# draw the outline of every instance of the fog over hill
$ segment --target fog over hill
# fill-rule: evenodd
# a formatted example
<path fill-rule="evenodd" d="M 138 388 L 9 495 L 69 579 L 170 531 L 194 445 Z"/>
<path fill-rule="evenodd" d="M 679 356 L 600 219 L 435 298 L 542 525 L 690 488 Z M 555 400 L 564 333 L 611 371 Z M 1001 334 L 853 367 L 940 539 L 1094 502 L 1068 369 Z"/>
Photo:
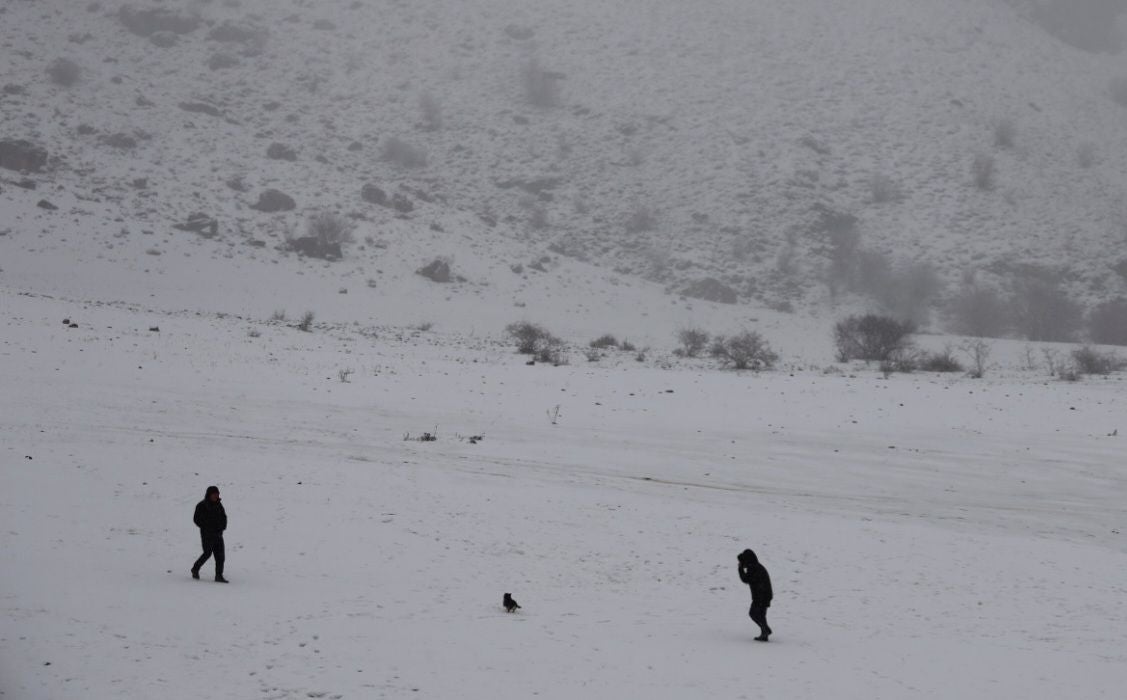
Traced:
<path fill-rule="evenodd" d="M 502 269 L 545 257 L 578 259 L 626 278 L 641 277 L 676 295 L 824 314 L 860 305 L 951 328 L 942 311 L 971 284 L 1003 297 L 1032 283 L 1050 286 L 1084 308 L 1127 295 L 1127 57 L 1116 52 L 1118 2 L 1048 3 L 995 0 L 727 1 L 518 2 L 514 0 L 371 2 L 345 0 L 122 3 L 21 0 L 4 4 L 0 33 L 5 60 L 1 138 L 27 141 L 47 156 L 44 163 L 8 155 L 38 189 L 20 189 L 21 175 L 8 169 L 0 185 L 9 238 L 56 237 L 89 211 L 124 221 L 128 235 L 205 236 L 213 250 L 270 261 L 301 236 L 312 213 L 329 212 L 353 223 L 355 243 L 343 247 L 340 266 L 372 269 L 414 229 L 445 227 L 433 256 L 454 256 L 492 240 Z M 44 197 L 61 210 L 44 212 L 33 206 Z"/>

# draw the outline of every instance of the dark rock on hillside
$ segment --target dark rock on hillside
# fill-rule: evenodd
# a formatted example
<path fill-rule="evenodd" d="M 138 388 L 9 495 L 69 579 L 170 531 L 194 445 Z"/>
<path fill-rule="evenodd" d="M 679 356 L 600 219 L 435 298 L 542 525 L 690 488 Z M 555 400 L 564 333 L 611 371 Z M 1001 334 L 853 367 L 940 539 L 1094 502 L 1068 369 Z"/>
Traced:
<path fill-rule="evenodd" d="M 182 102 L 178 104 L 179 108 L 185 111 L 193 113 L 200 113 L 216 117 L 220 117 L 222 113 L 217 107 L 203 102 L 194 102 Z"/>
<path fill-rule="evenodd" d="M 736 291 L 714 278 L 706 278 L 690 284 L 682 293 L 683 296 L 719 303 L 734 304 L 738 301 L 738 295 Z"/>
<path fill-rule="evenodd" d="M 102 144 L 114 148 L 125 150 L 133 150 L 138 144 L 137 140 L 133 136 L 119 132 L 118 133 L 110 134 L 103 136 L 99 139 Z"/>
<path fill-rule="evenodd" d="M 182 13 L 173 10 L 162 8 L 153 8 L 139 9 L 129 5 L 123 5 L 118 13 L 118 17 L 122 24 L 131 32 L 139 36 L 147 37 L 156 32 L 170 32 L 176 34 L 187 34 L 198 28 L 201 23 L 200 17 L 192 14 Z"/>
<path fill-rule="evenodd" d="M 290 211 L 296 208 L 296 204 L 293 198 L 278 190 L 274 189 L 267 189 L 260 194 L 257 202 L 250 207 L 261 212 L 271 213 L 283 211 Z"/>
<path fill-rule="evenodd" d="M 179 230 L 197 233 L 206 238 L 212 238 L 218 235 L 218 221 L 205 213 L 193 213 L 185 223 L 175 224 L 172 227 Z"/>
<path fill-rule="evenodd" d="M 389 206 L 390 201 L 386 192 L 379 187 L 373 184 L 364 184 L 361 190 L 361 197 L 363 201 L 382 206 Z"/>
<path fill-rule="evenodd" d="M 417 270 L 417 274 L 438 283 L 448 283 L 452 281 L 451 268 L 450 264 L 446 261 L 441 259 L 436 259 L 429 264 L 421 269 Z"/>
<path fill-rule="evenodd" d="M 323 241 L 317 237 L 309 236 L 294 239 L 287 241 L 287 249 L 305 256 L 331 260 L 338 260 L 342 258 L 342 250 L 339 243 L 330 243 Z"/>
<path fill-rule="evenodd" d="M 45 149 L 25 140 L 3 139 L 0 142 L 0 168 L 19 171 L 40 171 L 46 164 L 48 155 Z"/>
<path fill-rule="evenodd" d="M 56 211 L 59 207 L 46 199 L 43 199 L 37 202 L 37 207 L 48 211 Z"/>
<path fill-rule="evenodd" d="M 295 149 L 283 144 L 274 142 L 268 148 L 266 154 L 268 158 L 276 160 L 297 161 L 297 154 Z"/>

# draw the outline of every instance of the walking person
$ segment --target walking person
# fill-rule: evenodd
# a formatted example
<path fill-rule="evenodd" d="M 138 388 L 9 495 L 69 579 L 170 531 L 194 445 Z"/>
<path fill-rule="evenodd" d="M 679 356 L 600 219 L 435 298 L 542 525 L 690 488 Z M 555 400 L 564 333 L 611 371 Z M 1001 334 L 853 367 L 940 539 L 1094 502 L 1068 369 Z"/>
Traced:
<path fill-rule="evenodd" d="M 218 487 L 213 485 L 207 487 L 204 499 L 196 505 L 193 521 L 200 530 L 203 553 L 196 561 L 191 569 L 192 579 L 198 579 L 201 566 L 213 555 L 215 559 L 215 582 L 228 583 L 223 574 L 225 555 L 223 533 L 227 525 L 227 517 L 222 504 Z"/>
<path fill-rule="evenodd" d="M 766 620 L 767 609 L 770 605 L 773 595 L 769 574 L 763 565 L 759 563 L 757 556 L 752 550 L 746 549 L 738 555 L 739 567 L 739 575 L 742 582 L 749 585 L 751 591 L 752 601 L 749 613 L 750 618 L 759 626 L 761 633 L 756 641 L 767 642 L 772 631 Z"/>

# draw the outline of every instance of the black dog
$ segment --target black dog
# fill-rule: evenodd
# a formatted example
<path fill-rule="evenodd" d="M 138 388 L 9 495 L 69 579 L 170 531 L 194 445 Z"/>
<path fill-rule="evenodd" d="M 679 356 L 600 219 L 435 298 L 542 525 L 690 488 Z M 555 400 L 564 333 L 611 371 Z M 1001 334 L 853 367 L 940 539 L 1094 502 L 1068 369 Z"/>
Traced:
<path fill-rule="evenodd" d="M 505 593 L 503 597 L 503 606 L 507 612 L 511 613 L 518 609 L 522 608 L 512 597 L 510 593 Z"/>

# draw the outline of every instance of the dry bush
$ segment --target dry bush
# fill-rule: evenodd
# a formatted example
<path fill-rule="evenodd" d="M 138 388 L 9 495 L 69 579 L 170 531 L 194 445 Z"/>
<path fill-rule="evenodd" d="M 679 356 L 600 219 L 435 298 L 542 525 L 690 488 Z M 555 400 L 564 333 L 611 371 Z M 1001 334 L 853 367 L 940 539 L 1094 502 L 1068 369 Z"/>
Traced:
<path fill-rule="evenodd" d="M 916 330 L 914 324 L 908 321 L 901 321 L 891 317 L 872 314 L 861 316 L 851 316 L 838 322 L 834 329 L 835 344 L 839 361 L 846 362 L 856 359 L 868 361 L 889 361 L 898 353 L 902 353 L 910 347 L 910 337 Z"/>
<path fill-rule="evenodd" d="M 1121 370 L 1127 367 L 1127 361 L 1113 352 L 1103 352 L 1089 346 L 1085 346 L 1072 351 L 1071 356 L 1075 370 L 1079 373 L 1085 375 L 1107 375 Z"/>
<path fill-rule="evenodd" d="M 328 212 L 321 212 L 314 215 L 307 220 L 307 235 L 315 239 L 323 247 L 345 244 L 352 241 L 352 226 L 349 220 L 339 215 Z"/>
<path fill-rule="evenodd" d="M 692 358 L 696 357 L 707 348 L 711 336 L 709 332 L 699 328 L 688 328 L 678 331 L 677 338 L 680 345 L 676 352 L 682 356 Z"/>
<path fill-rule="evenodd" d="M 721 361 L 724 366 L 730 366 L 738 370 L 750 369 L 757 370 L 772 368 L 780 356 L 771 349 L 770 345 L 759 333 L 752 331 L 744 331 L 730 337 L 718 337 L 714 342 L 713 354 Z"/>
<path fill-rule="evenodd" d="M 973 378 L 982 378 L 985 376 L 990 355 L 992 351 L 992 346 L 982 339 L 965 342 L 960 349 L 969 357 L 971 364 L 971 368 L 967 375 Z"/>

